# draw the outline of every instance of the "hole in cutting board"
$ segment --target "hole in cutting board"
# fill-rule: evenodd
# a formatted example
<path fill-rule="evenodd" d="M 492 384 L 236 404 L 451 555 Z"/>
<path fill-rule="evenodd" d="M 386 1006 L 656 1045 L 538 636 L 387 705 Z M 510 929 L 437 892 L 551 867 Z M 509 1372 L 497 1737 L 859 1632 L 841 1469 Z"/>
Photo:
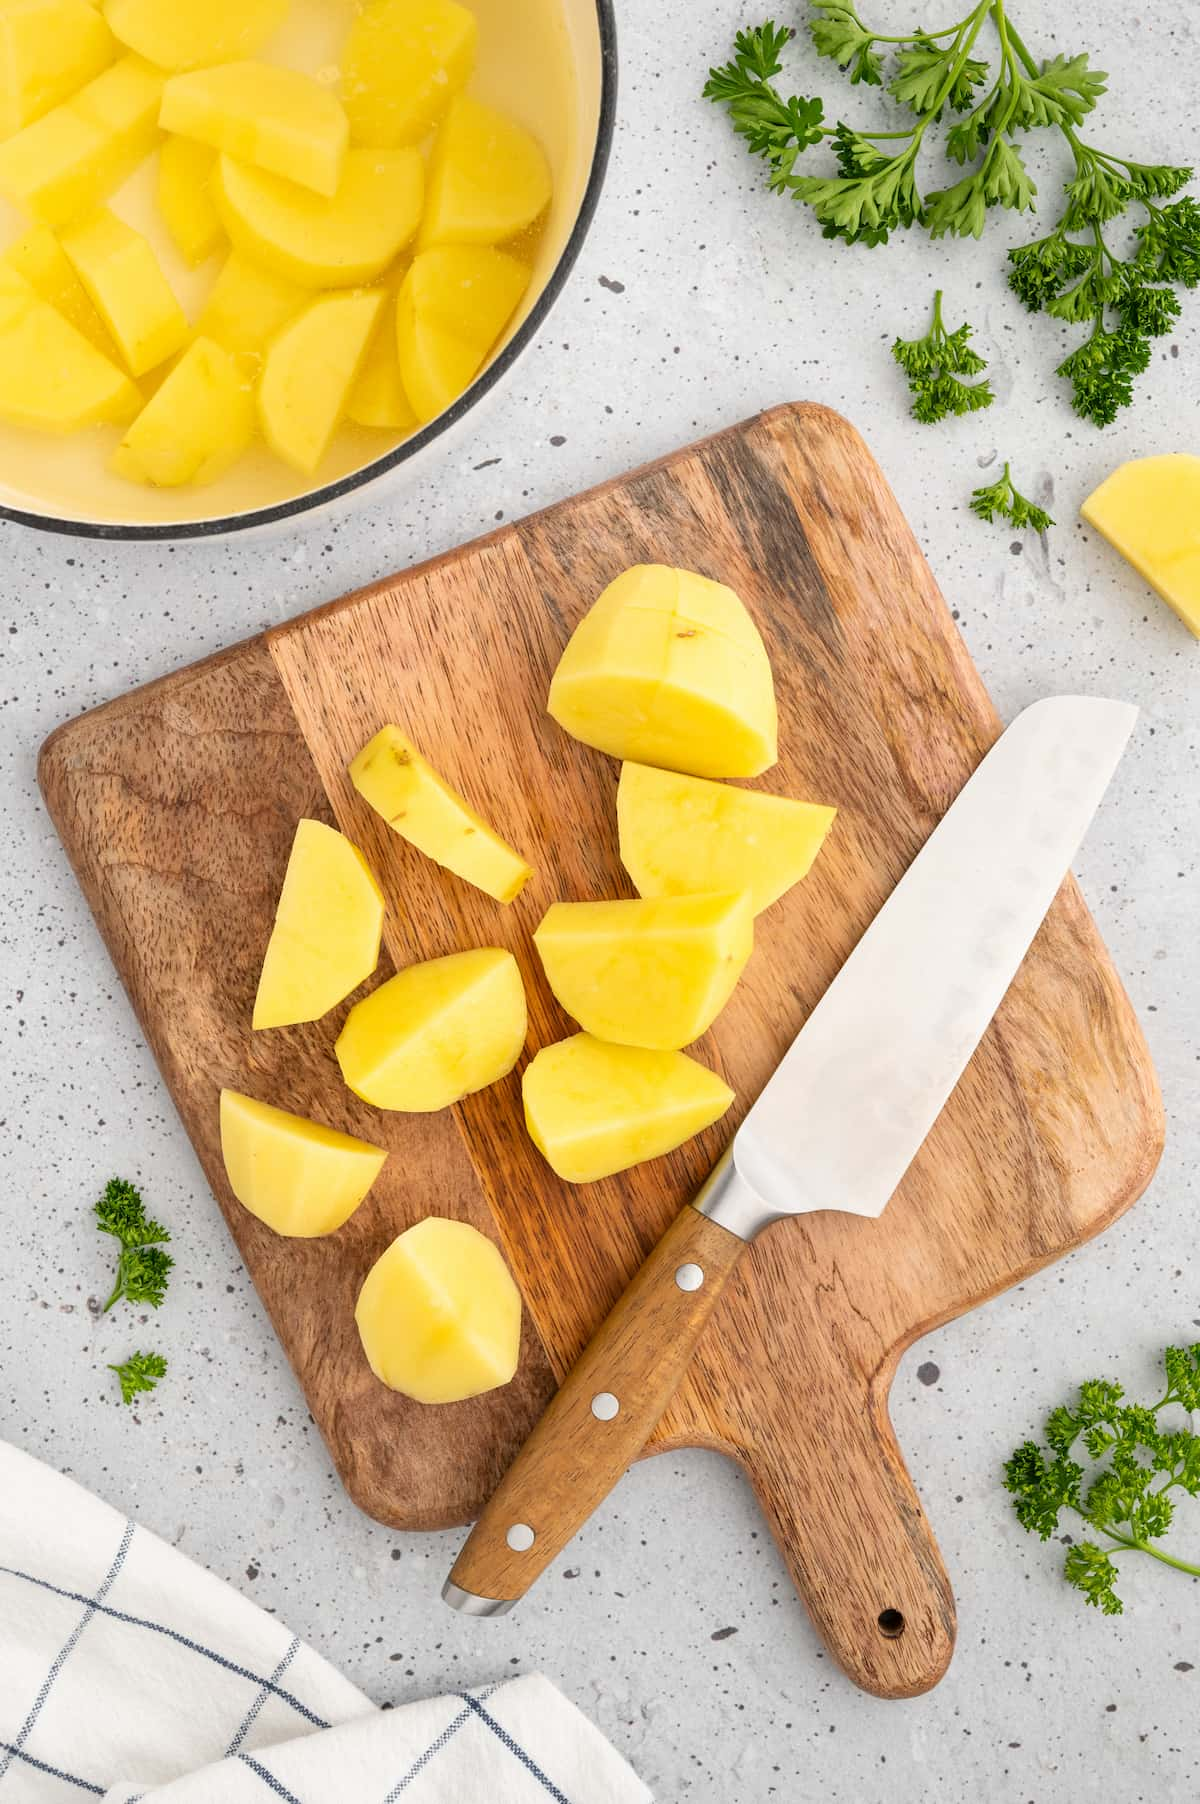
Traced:
<path fill-rule="evenodd" d="M 906 1626 L 905 1618 L 902 1612 L 893 1608 L 882 1610 L 877 1619 L 879 1628 L 884 1637 L 888 1639 L 897 1639 L 904 1633 Z"/>

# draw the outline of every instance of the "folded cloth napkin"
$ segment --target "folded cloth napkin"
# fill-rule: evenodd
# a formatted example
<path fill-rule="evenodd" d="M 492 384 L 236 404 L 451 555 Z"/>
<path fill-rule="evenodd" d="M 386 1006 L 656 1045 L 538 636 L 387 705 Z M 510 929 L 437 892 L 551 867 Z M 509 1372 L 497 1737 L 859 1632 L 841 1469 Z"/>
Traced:
<path fill-rule="evenodd" d="M 544 1677 L 523 1677 L 484 1692 L 458 1694 L 383 1712 L 278 1622 L 219 1580 L 73 1483 L 0 1442 L 0 1804 L 62 1804 L 91 1795 L 118 1804 L 358 1804 L 648 1804 L 651 1795 L 596 1729 Z"/>

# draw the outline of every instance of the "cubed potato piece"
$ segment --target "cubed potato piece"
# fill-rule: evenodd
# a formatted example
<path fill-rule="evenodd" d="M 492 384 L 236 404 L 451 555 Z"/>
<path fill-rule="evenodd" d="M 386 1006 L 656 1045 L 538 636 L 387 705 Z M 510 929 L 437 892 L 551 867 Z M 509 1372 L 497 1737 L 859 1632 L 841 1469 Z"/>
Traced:
<path fill-rule="evenodd" d="M 1140 574 L 1195 635 L 1200 638 L 1200 455 L 1176 453 L 1137 459 L 1121 466 L 1087 498 L 1080 509 L 1084 520 L 1102 534 Z"/>
<path fill-rule="evenodd" d="M 353 388 L 347 407 L 347 418 L 356 424 L 371 429 L 406 435 L 415 431 L 419 423 L 404 387 L 400 369 L 396 333 L 387 317 L 373 339 L 365 362 Z"/>
<path fill-rule="evenodd" d="M 105 10 L 112 32 L 130 48 L 163 69 L 178 71 L 252 56 L 285 21 L 290 0 L 105 0 Z"/>
<path fill-rule="evenodd" d="M 533 935 L 549 985 L 562 1007 L 589 1033 L 606 1041 L 663 1051 L 677 1050 L 702 1037 L 729 999 L 753 950 L 753 914 L 748 891 L 654 899 L 554 904 Z"/>
<path fill-rule="evenodd" d="M 497 244 L 524 231 L 545 211 L 551 199 L 552 179 L 546 155 L 535 137 L 505 114 L 464 94 L 453 102 L 440 129 L 431 159 L 428 203 L 421 227 L 420 242 L 422 249 L 436 244 Z"/>
<path fill-rule="evenodd" d="M 220 1096 L 220 1128 L 222 1152 L 230 1188 L 239 1202 L 252 1214 L 283 1237 L 314 1238 L 336 1232 L 361 1205 L 387 1158 L 386 1151 L 336 1130 L 225 1088 Z"/>
<path fill-rule="evenodd" d="M 335 195 L 341 178 L 348 139 L 346 116 L 336 96 L 305 72 L 255 61 L 237 61 L 176 75 L 166 81 L 159 120 L 164 130 L 199 140 L 242 161 L 270 170 L 323 195 Z"/>
<path fill-rule="evenodd" d="M 258 266 L 235 250 L 230 254 L 215 281 L 197 323 L 197 331 L 239 357 L 261 358 L 271 340 L 304 308 L 311 304 L 312 293 Z"/>
<path fill-rule="evenodd" d="M 372 975 L 378 963 L 384 914 L 384 897 L 361 852 L 339 832 L 319 821 L 304 819 L 298 824 L 261 972 L 252 1021 L 255 1031 L 318 1020 Z"/>
<path fill-rule="evenodd" d="M 439 864 L 505 904 L 512 902 L 532 876 L 534 871 L 432 767 L 406 735 L 397 726 L 385 726 L 354 759 L 348 770 L 355 788 L 400 836 Z"/>
<path fill-rule="evenodd" d="M 113 337 L 133 376 L 145 374 L 179 351 L 189 339 L 189 324 L 148 240 L 107 209 L 103 209 L 86 222 L 63 235 L 62 244 L 87 293 Z"/>
<path fill-rule="evenodd" d="M 415 258 L 401 288 L 397 311 L 398 355 L 405 390 L 419 421 L 423 423 L 443 412 L 470 386 L 514 313 L 531 280 L 531 270 L 521 261 L 489 247 L 447 246 L 424 251 Z"/>
<path fill-rule="evenodd" d="M 364 1100 L 382 1109 L 419 1113 L 436 1112 L 502 1079 L 513 1069 L 523 1047 L 527 1026 L 526 998 L 520 972 L 510 952 L 486 947 L 406 967 L 352 1009 L 335 1046 L 344 1081 Z"/>
<path fill-rule="evenodd" d="M 530 1137 L 560 1179 L 575 1184 L 597 1181 L 672 1151 L 725 1115 L 735 1095 L 718 1076 L 680 1051 L 658 1051 L 612 1044 L 583 1033 L 540 1050 L 522 1075 L 525 1118 Z"/>
<path fill-rule="evenodd" d="M 419 150 L 350 150 L 337 192 L 331 199 L 226 155 L 220 158 L 214 192 L 219 214 L 233 244 L 249 258 L 293 282 L 313 288 L 348 287 L 366 283 L 382 273 L 413 238 L 421 217 L 425 183 L 424 164 Z"/>
<path fill-rule="evenodd" d="M 192 267 L 198 267 L 217 251 L 223 240 L 223 228 L 213 192 L 213 178 L 217 152 L 193 139 L 171 136 L 164 143 L 160 156 L 157 191 L 158 205 L 170 233 L 184 260 Z"/>
<path fill-rule="evenodd" d="M 268 347 L 259 388 L 259 412 L 265 438 L 276 455 L 308 476 L 316 472 L 345 413 L 349 398 L 365 359 L 385 300 L 382 292 L 333 294 L 314 301 L 275 337 Z"/>
<path fill-rule="evenodd" d="M 475 14 L 455 0 L 377 0 L 358 11 L 342 51 L 342 97 L 355 143 L 387 148 L 416 144 L 424 138 L 473 73 L 478 33 Z"/>
<path fill-rule="evenodd" d="M 85 0 L 6 0 L 0 11 L 0 137 L 8 138 L 55 107 L 104 70 L 115 57 L 112 35 L 100 14 Z"/>
<path fill-rule="evenodd" d="M 734 590 L 693 573 L 661 566 L 636 566 L 611 583 L 577 627 L 553 676 L 548 705 L 551 716 L 578 740 L 616 757 L 710 778 L 757 776 L 777 760 L 777 715 L 772 672 L 761 636 Z"/>
<path fill-rule="evenodd" d="M 203 486 L 216 480 L 230 468 L 249 446 L 256 428 L 256 406 L 251 382 L 230 353 L 208 339 L 195 339 L 130 426 L 110 462 L 114 472 L 128 480 L 158 487 Z"/>
<path fill-rule="evenodd" d="M 0 192 L 31 216 L 57 229 L 93 209 L 117 189 L 158 143 L 157 119 L 163 90 L 163 75 L 137 56 L 122 57 L 72 97 L 0 145 Z"/>
<path fill-rule="evenodd" d="M 12 424 L 61 435 L 100 423 L 125 423 L 141 405 L 141 394 L 127 375 L 100 352 L 12 268 L 0 268 L 0 419 Z"/>
<path fill-rule="evenodd" d="M 398 1237 L 372 1267 L 358 1298 L 355 1315 L 367 1361 L 381 1382 L 425 1405 L 460 1402 L 510 1383 L 519 1363 L 522 1303 L 520 1293 L 497 1246 L 468 1223 L 429 1217 Z"/>
<path fill-rule="evenodd" d="M 73 266 L 54 233 L 45 225 L 35 224 L 4 252 L 2 262 L 23 276 L 42 299 L 50 304 L 79 331 L 111 362 L 120 356 L 111 335 L 87 294 Z"/>
<path fill-rule="evenodd" d="M 835 809 L 627 762 L 623 765 L 618 790 L 618 821 L 621 860 L 642 897 L 696 894 L 744 887 L 750 890 L 755 914 L 762 911 L 808 874 L 836 817 Z"/>

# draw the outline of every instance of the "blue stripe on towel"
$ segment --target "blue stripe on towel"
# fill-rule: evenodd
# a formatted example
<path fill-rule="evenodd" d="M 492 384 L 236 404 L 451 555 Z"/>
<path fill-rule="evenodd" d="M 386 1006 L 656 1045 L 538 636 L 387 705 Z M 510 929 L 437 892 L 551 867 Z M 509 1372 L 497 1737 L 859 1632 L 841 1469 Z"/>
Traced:
<path fill-rule="evenodd" d="M 464 1703 L 488 1726 L 497 1738 L 526 1768 L 542 1785 L 549 1796 L 555 1800 L 555 1804 L 571 1804 L 571 1800 L 557 1787 L 537 1765 L 532 1758 L 496 1720 L 483 1707 L 481 1702 L 467 1694 L 462 1694 Z"/>
<path fill-rule="evenodd" d="M 263 1685 L 238 1730 L 226 1750 L 226 1758 L 236 1755 L 270 1694 L 271 1687 L 277 1686 L 278 1682 L 293 1660 L 301 1645 L 300 1638 L 296 1636 L 268 1680 Z"/>
<path fill-rule="evenodd" d="M 32 1768 L 92 1794 L 103 1797 L 106 1790 L 105 1786 L 92 1783 L 55 1767 L 32 1756 L 11 1744 L 0 1741 L 0 1750 L 4 1751 L 7 1757 L 14 1757 Z"/>
<path fill-rule="evenodd" d="M 471 1719 L 472 1712 L 469 1708 L 465 1708 L 422 1753 L 387 1795 L 383 1804 L 395 1804 L 401 1795 L 428 1765 L 449 1743 L 454 1737 Z"/>
<path fill-rule="evenodd" d="M 84 1613 L 53 1662 L 13 1746 L 5 1745 L 7 1751 L 0 1763 L 0 1781 L 11 1768 L 14 1757 L 19 1756 L 58 1677 L 85 1630 L 116 1579 L 123 1565 L 135 1531 L 133 1522 L 126 1522 L 117 1552 L 105 1578 L 94 1597 L 77 1599 L 86 1605 Z"/>
<path fill-rule="evenodd" d="M 250 1756 L 244 1753 L 235 1757 L 268 1786 L 276 1795 L 292 1804 L 302 1804 L 300 1800 L 273 1775 Z"/>
<path fill-rule="evenodd" d="M 140 1627 L 162 1635 L 210 1660 L 224 1669 L 263 1687 L 271 1694 L 278 1697 L 312 1725 L 323 1730 L 331 1725 L 310 1709 L 299 1699 L 267 1678 L 239 1665 L 212 1649 L 193 1640 L 168 1626 L 119 1611 L 76 1592 L 60 1588 L 37 1576 L 0 1565 L 0 1573 L 32 1584 L 57 1595 L 85 1604 L 93 1604 L 98 1612 L 129 1625 Z"/>

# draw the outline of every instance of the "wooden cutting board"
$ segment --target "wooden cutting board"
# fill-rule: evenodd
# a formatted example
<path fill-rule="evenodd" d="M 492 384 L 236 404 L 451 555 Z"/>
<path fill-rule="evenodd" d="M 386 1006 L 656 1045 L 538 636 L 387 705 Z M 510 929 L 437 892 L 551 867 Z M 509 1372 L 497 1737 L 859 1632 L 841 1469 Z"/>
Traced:
<path fill-rule="evenodd" d="M 551 900 L 631 893 L 616 856 L 615 763 L 571 741 L 543 713 L 548 679 L 569 631 L 606 582 L 635 561 L 676 562 L 735 585 L 762 627 L 778 677 L 782 758 L 763 786 L 839 806 L 839 820 L 810 879 L 759 920 L 758 947 L 740 990 L 698 1053 L 729 1079 L 743 1113 L 862 931 L 999 731 L 996 715 L 893 496 L 856 432 L 825 409 L 787 406 L 150 686 L 61 728 L 43 750 L 44 795 L 230 1226 L 350 1493 L 367 1513 L 401 1529 L 464 1523 L 489 1493 L 552 1389 L 649 1248 L 722 1151 L 735 1117 L 671 1157 L 609 1182 L 573 1189 L 556 1180 L 522 1133 L 518 1076 L 439 1118 L 377 1115 L 342 1088 L 331 1047 L 345 1010 L 317 1025 L 251 1036 L 250 1005 L 294 826 L 304 814 L 336 821 L 365 851 L 391 899 L 385 942 L 395 964 L 480 943 L 511 946 L 528 979 L 532 1050 L 569 1030 L 531 957 L 530 932 Z M 911 1695 L 937 1682 L 954 1647 L 953 1594 L 887 1418 L 890 1378 L 906 1345 L 1097 1233 L 1142 1192 L 1161 1152 L 1162 1120 L 1154 1074 L 1130 1005 L 1074 884 L 1068 881 L 967 1074 L 882 1220 L 828 1213 L 779 1224 L 752 1251 L 652 1447 L 717 1447 L 744 1465 L 816 1625 L 850 1676 L 879 1695 Z M 500 1239 L 528 1302 L 522 1367 L 510 1388 L 461 1406 L 428 1410 L 389 1393 L 370 1376 L 351 1320 L 356 1292 L 371 1263 L 397 1232 L 432 1211 L 468 1219 Z M 281 1241 L 239 1208 L 226 1187 L 217 1142 L 217 1092 L 227 1083 L 393 1148 L 373 1195 L 339 1235 L 317 1242 Z M 537 879 L 507 911 L 414 853 L 352 792 L 345 763 L 379 725 L 396 719 L 538 865 Z"/>

